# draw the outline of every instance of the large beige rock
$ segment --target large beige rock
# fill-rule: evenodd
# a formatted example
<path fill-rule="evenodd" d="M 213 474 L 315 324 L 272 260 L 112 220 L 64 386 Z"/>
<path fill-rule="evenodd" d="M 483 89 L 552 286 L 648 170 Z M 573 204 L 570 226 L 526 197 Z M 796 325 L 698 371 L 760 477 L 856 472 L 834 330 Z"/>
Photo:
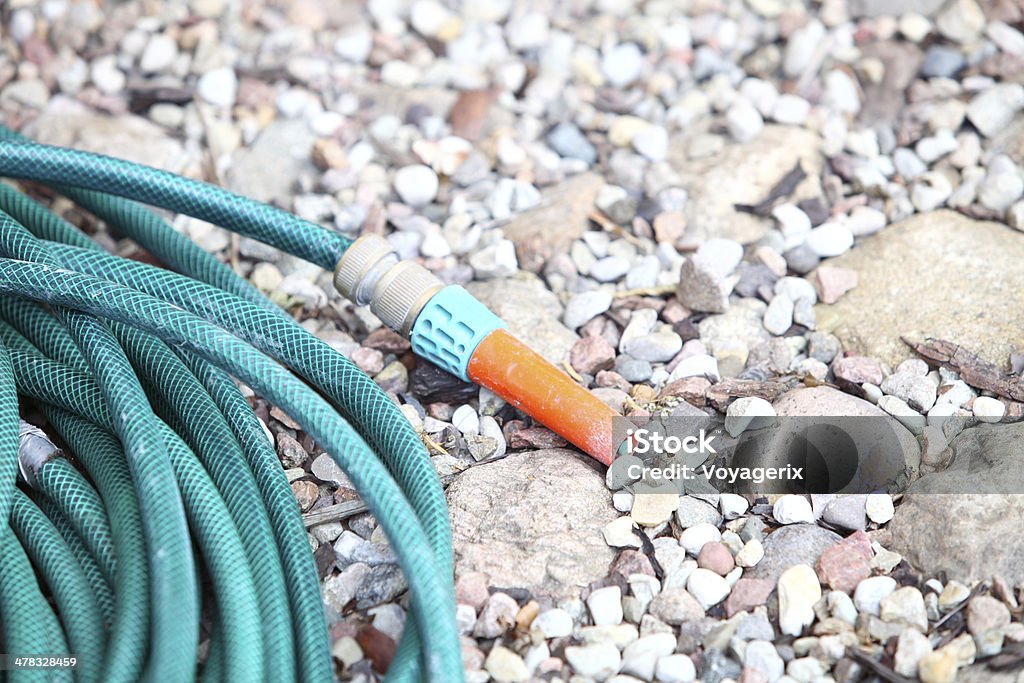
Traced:
<path fill-rule="evenodd" d="M 863 399 L 827 386 L 799 387 L 787 392 L 778 398 L 773 405 L 777 415 L 793 417 L 847 416 L 861 416 L 885 418 L 887 414 L 875 405 Z"/>
<path fill-rule="evenodd" d="M 303 120 L 278 120 L 266 126 L 249 146 L 235 151 L 232 164 L 226 175 L 226 183 L 229 189 L 259 201 L 275 202 L 290 207 L 296 181 L 302 172 L 311 173 L 315 171 L 310 155 L 316 137 Z"/>
<path fill-rule="evenodd" d="M 611 495 L 605 484 L 604 474 L 584 456 L 566 449 L 550 449 L 513 455 L 494 463 L 465 470 L 448 489 L 447 495 L 452 523 L 456 576 L 473 571 L 487 574 L 491 585 L 509 588 L 523 588 L 535 595 L 558 597 L 578 597 L 581 588 L 606 575 L 615 553 L 604 541 L 601 529 L 618 516 L 611 503 Z"/>
<path fill-rule="evenodd" d="M 892 549 L 901 553 L 913 565 L 930 576 L 942 571 L 959 580 L 984 579 L 999 574 L 1014 586 L 1024 581 L 1024 546 L 1016 542 L 1020 532 L 1020 522 L 1024 515 L 1024 474 L 1020 466 L 1024 452 L 1024 425 L 1020 424 L 979 425 L 965 430 L 953 439 L 947 452 L 951 461 L 945 470 L 923 476 L 911 486 L 889 527 Z"/>
<path fill-rule="evenodd" d="M 1024 452 L 1024 425 L 1020 424 L 979 425 L 966 430 L 953 439 L 947 451 L 949 463 L 945 470 L 923 476 L 911 486 L 889 527 L 892 536 L 891 547 L 904 555 L 915 566 L 930 575 L 946 570 L 952 578 L 963 580 L 985 578 L 999 573 L 1013 585 L 1024 581 L 1024 547 L 1014 541 L 1019 535 L 1020 520 L 1024 517 L 1024 474 L 1020 466 Z"/>
<path fill-rule="evenodd" d="M 190 160 L 180 142 L 169 135 L 165 129 L 141 117 L 129 114 L 114 116 L 95 111 L 75 100 L 62 96 L 53 98 L 37 119 L 25 129 L 24 133 L 36 141 L 47 144 L 75 148 L 125 159 L 179 173 L 188 170 Z"/>
<path fill-rule="evenodd" d="M 947 339 L 1004 368 L 1013 349 L 1024 348 L 1024 310 L 1019 301 L 1024 288 L 1024 234 L 999 223 L 974 220 L 946 210 L 919 215 L 889 227 L 829 263 L 858 271 L 859 285 L 835 304 L 816 306 L 818 329 L 835 333 L 843 343 L 843 349 L 879 358 L 893 366 L 914 355 L 900 337 Z"/>
<path fill-rule="evenodd" d="M 521 268 L 535 272 L 540 271 L 547 259 L 556 254 L 568 252 L 572 241 L 580 237 L 589 227 L 589 216 L 595 209 L 594 202 L 598 193 L 605 183 L 601 176 L 595 173 L 583 173 L 544 190 L 541 203 L 538 207 L 515 215 L 503 227 L 504 235 L 514 243 Z"/>
<path fill-rule="evenodd" d="M 892 535 L 889 547 L 902 554 L 909 563 L 931 577 L 944 570 L 950 577 L 963 581 L 985 579 L 998 573 L 1012 585 L 1024 582 L 1024 546 L 1017 542 L 1020 531 L 1020 521 L 1024 515 L 1024 495 L 910 493 L 905 497 L 889 527 Z"/>
<path fill-rule="evenodd" d="M 735 210 L 735 204 L 754 205 L 764 200 L 773 187 L 799 162 L 807 176 L 791 196 L 794 201 L 821 196 L 819 179 L 822 166 L 821 139 L 818 134 L 801 128 L 769 125 L 756 140 L 744 144 L 730 143 L 719 153 L 700 159 L 692 160 L 686 157 L 690 137 L 684 136 L 672 144 L 668 160 L 681 176 L 682 183 L 690 196 L 686 207 L 687 229 L 682 242 L 696 246 L 710 237 L 721 237 L 735 240 L 745 244 L 756 241 L 773 225 L 771 220 Z"/>

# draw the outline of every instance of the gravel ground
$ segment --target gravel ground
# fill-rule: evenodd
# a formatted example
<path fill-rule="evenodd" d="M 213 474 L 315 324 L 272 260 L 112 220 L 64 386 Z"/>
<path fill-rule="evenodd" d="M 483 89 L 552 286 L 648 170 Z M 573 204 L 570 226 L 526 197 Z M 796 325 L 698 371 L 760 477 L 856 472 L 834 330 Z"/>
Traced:
<path fill-rule="evenodd" d="M 914 447 L 900 491 L 839 497 L 644 494 L 608 489 L 601 474 L 556 437 L 486 391 L 459 382 L 412 356 L 406 342 L 332 293 L 329 274 L 197 220 L 178 218 L 174 226 L 226 261 L 391 392 L 426 441 L 449 491 L 456 541 L 458 615 L 468 681 L 887 681 L 1021 680 L 1016 672 L 982 668 L 1024 658 L 1024 551 L 1018 546 L 1021 496 L 966 497 L 953 504 L 912 493 L 942 484 L 947 467 L 978 449 L 990 455 L 976 477 L 1015 475 L 1024 403 L 1024 318 L 1019 305 L 1024 283 L 1024 10 L 1016 0 L 681 0 L 482 1 L 252 2 L 233 0 L 110 3 L 105 12 L 88 0 L 10 0 L 1 8 L 0 109 L 6 123 L 38 139 L 126 157 L 224 185 L 347 234 L 384 233 L 403 257 L 419 259 L 446 282 L 464 284 L 541 353 L 614 408 L 628 415 L 800 416 L 830 414 L 896 416 Z M 310 527 L 341 680 L 377 681 L 403 625 L 405 584 L 382 535 L 337 467 L 288 417 L 255 398 Z M 57 199 L 52 205 L 120 254 L 136 250 Z M 904 338 L 946 340 L 974 354 L 954 357 Z"/>

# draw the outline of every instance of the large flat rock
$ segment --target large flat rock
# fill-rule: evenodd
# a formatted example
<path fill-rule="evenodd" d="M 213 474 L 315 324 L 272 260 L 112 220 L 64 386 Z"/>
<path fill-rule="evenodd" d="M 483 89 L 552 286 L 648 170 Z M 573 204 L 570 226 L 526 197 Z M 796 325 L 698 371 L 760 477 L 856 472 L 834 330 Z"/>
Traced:
<path fill-rule="evenodd" d="M 113 116 L 92 110 L 76 100 L 63 96 L 53 98 L 37 119 L 27 126 L 24 133 L 38 142 L 112 156 L 179 173 L 186 170 L 191 160 L 179 141 L 168 135 L 166 130 L 144 118 L 130 114 Z"/>
<path fill-rule="evenodd" d="M 735 204 L 755 205 L 764 200 L 775 185 L 800 162 L 806 176 L 790 196 L 795 201 L 821 196 L 820 177 L 823 160 L 820 150 L 821 138 L 817 133 L 796 127 L 767 125 L 757 139 L 745 144 L 727 143 L 721 152 L 699 159 L 690 159 L 687 154 L 692 138 L 690 133 L 673 142 L 669 154 L 669 161 L 679 174 L 689 197 L 686 209 L 687 227 L 683 242 L 695 246 L 712 237 L 721 237 L 735 240 L 745 244 L 757 241 L 772 225 L 772 220 L 736 210 Z M 702 134 L 697 130 L 692 135 Z"/>
<path fill-rule="evenodd" d="M 900 336 L 922 339 L 928 337 L 947 339 L 1008 370 L 1009 353 L 1015 348 L 1024 348 L 1024 308 L 1019 303 L 1024 284 L 1024 234 L 999 223 L 974 220 L 946 210 L 919 215 L 890 226 L 829 263 L 858 271 L 860 284 L 833 306 L 817 306 L 818 328 L 835 333 L 842 341 L 844 349 L 879 358 L 893 366 L 913 355 Z"/>
<path fill-rule="evenodd" d="M 594 210 L 595 198 L 605 183 L 599 174 L 588 172 L 575 176 L 544 190 L 541 205 L 513 216 L 503 228 L 506 237 L 515 244 L 520 267 L 531 272 L 539 272 L 547 260 L 557 253 L 568 253 L 571 243 L 585 232 L 589 225 L 589 216 Z"/>
<path fill-rule="evenodd" d="M 915 567 L 931 577 L 944 570 L 952 578 L 963 581 L 985 579 L 997 573 L 1013 585 L 1024 581 L 1024 546 L 1017 542 L 1021 519 L 1024 514 L 1024 495 L 962 494 L 917 493 L 905 497 L 889 527 L 892 534 L 890 547 L 901 554 Z"/>
<path fill-rule="evenodd" d="M 966 430 L 953 439 L 949 448 L 950 462 L 946 470 L 923 476 L 910 487 L 888 528 L 892 536 L 891 548 L 903 554 L 911 564 L 929 575 L 943 571 L 960 580 L 983 579 L 998 573 L 1013 585 L 1024 582 L 1024 546 L 1017 542 L 1021 520 L 1024 516 L 1024 477 L 1020 465 L 1024 447 L 1024 424 L 979 425 Z"/>
<path fill-rule="evenodd" d="M 567 449 L 549 449 L 512 455 L 498 462 L 468 469 L 452 483 L 447 492 L 452 525 L 456 575 L 480 571 L 488 576 L 491 585 L 503 588 L 522 588 L 537 596 L 578 597 L 581 588 L 606 575 L 615 553 L 604 540 L 600 529 L 618 516 L 611 503 L 611 494 L 605 485 L 605 477 L 586 457 Z"/>
<path fill-rule="evenodd" d="M 316 137 L 303 120 L 280 120 L 270 124 L 263 129 L 250 146 L 234 151 L 232 164 L 227 173 L 226 182 L 228 188 L 245 196 L 264 202 L 276 202 L 283 206 L 290 206 L 296 180 L 303 171 L 314 172 L 310 154 Z"/>

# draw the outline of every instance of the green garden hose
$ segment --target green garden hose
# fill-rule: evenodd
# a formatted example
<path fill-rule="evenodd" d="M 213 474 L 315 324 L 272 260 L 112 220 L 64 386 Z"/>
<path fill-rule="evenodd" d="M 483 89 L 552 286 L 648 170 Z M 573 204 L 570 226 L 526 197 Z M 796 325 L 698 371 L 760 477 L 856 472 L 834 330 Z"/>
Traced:
<path fill-rule="evenodd" d="M 333 674 L 316 572 L 297 505 L 263 428 L 231 377 L 237 378 L 286 412 L 322 445 L 347 473 L 392 544 L 409 586 L 410 616 L 387 680 L 459 682 L 463 675 L 454 612 L 450 529 L 440 483 L 422 443 L 394 402 L 351 362 L 308 333 L 255 289 L 135 200 L 209 221 L 333 270 L 352 241 L 278 209 L 172 174 L 100 156 L 34 144 L 0 127 L 0 176 L 45 182 L 135 241 L 172 271 L 108 255 L 79 230 L 12 187 L 0 184 L 0 510 L 8 521 L 1 563 L 0 615 L 4 652 L 74 654 L 81 659 L 76 680 L 106 680 L 331 680 Z M 42 412 L 74 458 L 39 462 L 21 484 L 31 495 L 15 490 L 18 461 L 18 392 Z M 216 615 L 205 663 L 198 658 L 199 621 L 201 614 Z M 13 671 L 12 680 L 36 680 L 39 670 Z M 97 585 L 109 590 L 112 604 L 103 607 Z M 207 603 L 199 588 L 208 580 L 212 601 Z M 91 608 L 80 613 L 72 608 L 79 600 Z"/>

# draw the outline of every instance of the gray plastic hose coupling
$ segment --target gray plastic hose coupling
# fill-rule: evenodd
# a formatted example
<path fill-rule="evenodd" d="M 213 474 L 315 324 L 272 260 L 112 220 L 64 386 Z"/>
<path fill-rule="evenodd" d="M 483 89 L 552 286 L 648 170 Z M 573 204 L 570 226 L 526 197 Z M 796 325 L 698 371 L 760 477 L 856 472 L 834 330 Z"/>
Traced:
<path fill-rule="evenodd" d="M 335 270 L 334 283 L 337 290 L 357 305 L 369 305 L 372 312 L 376 315 L 390 328 L 408 338 L 417 316 L 429 300 L 444 287 L 444 283 L 420 264 L 409 261 L 401 261 L 387 240 L 377 235 L 368 234 L 356 239 L 343 254 Z"/>
<path fill-rule="evenodd" d="M 40 428 L 20 419 L 19 430 L 19 440 L 18 459 L 20 472 L 23 478 L 30 486 L 34 486 L 36 475 L 45 463 L 56 457 L 61 457 L 63 453 Z"/>

